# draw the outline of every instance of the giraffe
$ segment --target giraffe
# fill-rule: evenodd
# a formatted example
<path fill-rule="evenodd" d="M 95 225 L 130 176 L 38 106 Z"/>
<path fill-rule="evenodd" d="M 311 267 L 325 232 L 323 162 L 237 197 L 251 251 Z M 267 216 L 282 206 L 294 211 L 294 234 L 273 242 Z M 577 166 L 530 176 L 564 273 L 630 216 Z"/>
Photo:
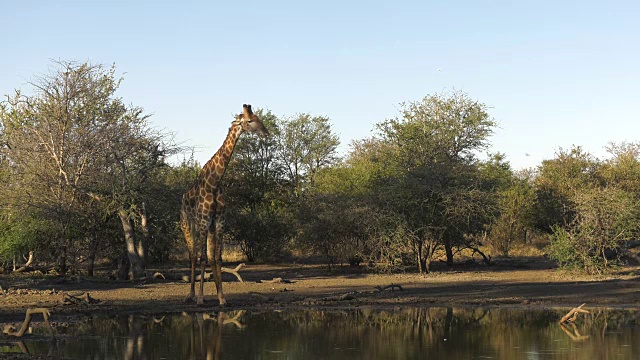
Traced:
<path fill-rule="evenodd" d="M 226 301 L 223 294 L 221 274 L 222 255 L 222 231 L 223 221 L 222 217 L 225 204 L 221 186 L 221 182 L 238 139 L 243 132 L 254 132 L 264 137 L 270 135 L 261 120 L 252 112 L 251 105 L 243 104 L 243 113 L 236 116 L 231 125 L 227 136 L 222 146 L 203 167 L 198 177 L 192 186 L 182 197 L 181 218 L 180 223 L 188 248 L 191 265 L 190 292 L 185 301 L 193 301 L 195 296 L 195 271 L 199 246 L 200 275 L 200 283 L 197 304 L 204 304 L 204 276 L 207 263 L 211 263 L 214 280 L 220 305 L 224 305 Z"/>

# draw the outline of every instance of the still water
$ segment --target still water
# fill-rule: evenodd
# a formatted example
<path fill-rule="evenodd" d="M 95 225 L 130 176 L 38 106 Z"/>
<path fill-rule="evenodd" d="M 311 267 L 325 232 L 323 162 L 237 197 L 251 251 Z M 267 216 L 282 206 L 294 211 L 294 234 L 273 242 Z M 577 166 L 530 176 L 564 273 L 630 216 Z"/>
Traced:
<path fill-rule="evenodd" d="M 457 308 L 431 307 L 420 308 L 333 310 L 277 311 L 260 312 L 238 311 L 216 314 L 191 313 L 151 316 L 90 317 L 57 329 L 57 341 L 47 341 L 42 337 L 0 347 L 0 352 L 13 351 L 75 359 L 640 359 L 640 311 L 592 310 L 591 314 L 579 318 L 576 325 L 561 326 L 556 322 L 566 311 L 548 310 Z M 35 327 L 34 332 L 46 334 L 46 329 Z"/>

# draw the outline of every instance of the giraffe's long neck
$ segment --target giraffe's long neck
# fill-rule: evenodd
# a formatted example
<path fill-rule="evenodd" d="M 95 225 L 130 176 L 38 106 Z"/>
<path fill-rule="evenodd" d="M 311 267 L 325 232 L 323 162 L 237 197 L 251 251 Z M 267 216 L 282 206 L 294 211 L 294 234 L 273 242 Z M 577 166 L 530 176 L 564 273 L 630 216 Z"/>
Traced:
<path fill-rule="evenodd" d="M 234 150 L 238 139 L 242 132 L 242 127 L 239 125 L 234 123 L 229 129 L 228 135 L 219 149 L 207 163 L 203 166 L 202 173 L 207 186 L 214 188 L 218 187 L 223 177 Z"/>

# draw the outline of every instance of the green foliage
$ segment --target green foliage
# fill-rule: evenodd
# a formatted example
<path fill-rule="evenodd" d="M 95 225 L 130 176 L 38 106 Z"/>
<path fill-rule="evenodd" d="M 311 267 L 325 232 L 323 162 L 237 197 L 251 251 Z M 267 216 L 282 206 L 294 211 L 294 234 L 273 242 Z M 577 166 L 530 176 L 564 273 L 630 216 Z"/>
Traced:
<path fill-rule="evenodd" d="M 420 271 L 426 271 L 436 250 L 441 246 L 452 250 L 453 246 L 469 246 L 468 239 L 481 232 L 495 214 L 495 190 L 500 171 L 495 166 L 495 175 L 488 171 L 490 164 L 484 165 L 475 155 L 488 146 L 488 139 L 495 124 L 486 111 L 486 106 L 470 99 L 465 93 L 454 93 L 448 96 L 436 95 L 425 97 L 422 101 L 404 104 L 399 118 L 388 120 L 377 125 L 378 135 L 371 139 L 355 142 L 352 151 L 343 163 L 317 173 L 310 197 L 312 204 L 307 211 L 310 215 L 304 221 L 306 243 L 311 244 L 330 261 L 344 261 L 357 256 L 382 269 L 397 269 L 415 259 Z"/>
<path fill-rule="evenodd" d="M 535 192 L 533 186 L 529 183 L 528 179 L 521 179 L 512 175 L 510 184 L 506 185 L 508 187 L 498 190 L 498 204 L 499 214 L 489 228 L 490 232 L 489 237 L 493 248 L 503 255 L 508 256 L 510 248 L 514 243 L 519 241 L 524 242 L 528 231 L 533 228 Z"/>
<path fill-rule="evenodd" d="M 465 239 L 473 239 L 475 234 L 479 234 L 495 213 L 491 182 L 476 155 L 489 146 L 488 138 L 492 134 L 495 123 L 489 116 L 486 105 L 470 99 L 465 93 L 455 92 L 449 95 L 433 95 L 425 97 L 422 101 L 403 104 L 400 118 L 388 120 L 378 125 L 380 140 L 385 143 L 380 158 L 388 170 L 386 176 L 382 177 L 380 186 L 386 186 L 389 191 L 379 192 L 380 200 L 386 208 L 401 215 L 413 234 L 415 252 L 423 257 L 417 263 L 427 263 L 433 253 L 433 245 L 427 238 L 445 247 L 448 263 L 453 264 L 453 246 L 467 246 Z M 424 249 L 426 244 L 431 244 L 428 249 Z"/>
<path fill-rule="evenodd" d="M 277 151 L 278 157 L 285 171 L 286 178 L 293 184 L 296 194 L 300 194 L 307 184 L 313 183 L 314 178 L 317 171 L 336 162 L 336 151 L 340 139 L 332 131 L 329 118 L 322 116 L 312 116 L 308 114 L 300 114 L 292 118 L 279 122 L 280 134 L 275 138 L 278 144 Z"/>
<path fill-rule="evenodd" d="M 599 176 L 599 169 L 602 163 L 578 146 L 574 146 L 568 151 L 561 148 L 554 159 L 543 161 L 538 170 L 538 174 L 535 179 L 536 193 L 536 228 L 549 233 L 554 225 L 566 226 L 571 223 L 575 216 L 575 204 L 572 200 L 576 194 L 584 189 L 592 188 L 600 185 L 602 181 Z"/>
<path fill-rule="evenodd" d="M 109 219 L 113 214 L 123 213 L 131 223 L 144 218 L 145 204 L 150 202 L 149 182 L 165 164 L 165 157 L 176 151 L 167 135 L 156 131 L 148 125 L 148 117 L 141 108 L 126 105 L 115 94 L 122 81 L 115 74 L 115 67 L 68 61 L 56 61 L 49 74 L 39 76 L 29 83 L 33 92 L 27 95 L 18 90 L 0 107 L 0 125 L 1 133 L 0 158 L 9 168 L 10 179 L 8 187 L 14 190 L 5 192 L 6 207 L 16 216 L 25 216 L 37 210 L 38 219 L 54 224 L 55 234 L 50 231 L 40 234 L 38 245 L 47 244 L 50 250 L 47 254 L 58 262 L 58 266 L 64 274 L 70 267 L 75 271 L 85 257 L 90 259 L 88 267 L 92 267 L 97 252 L 108 247 L 109 239 L 100 238 L 108 233 Z M 143 256 L 144 246 L 138 246 L 141 254 L 129 254 L 129 259 L 142 267 L 136 259 Z M 135 232 L 125 232 L 127 242 L 134 241 Z M 141 231 L 148 233 L 148 228 L 143 226 Z M 50 260 L 43 256 L 40 261 Z"/>
<path fill-rule="evenodd" d="M 597 188 L 581 192 L 575 197 L 574 201 L 576 205 L 576 216 L 572 224 L 566 228 L 555 226 L 551 238 L 551 243 L 548 248 L 549 256 L 565 268 L 579 269 L 592 274 L 599 274 L 607 272 L 611 267 L 617 263 L 617 256 L 612 261 L 608 257 L 608 250 L 616 249 L 621 242 L 633 239 L 638 235 L 637 225 L 640 208 L 637 200 L 626 191 L 613 188 Z"/>
<path fill-rule="evenodd" d="M 266 138 L 254 136 L 243 136 L 237 145 L 225 176 L 225 194 L 227 206 L 225 211 L 226 227 L 233 240 L 238 243 L 249 261 L 278 259 L 285 255 L 287 245 L 295 231 L 296 225 L 291 203 L 292 183 L 287 181 L 285 167 L 279 157 L 279 146 L 282 133 L 280 120 L 269 111 L 259 109 L 255 111 L 272 135 Z"/>
<path fill-rule="evenodd" d="M 620 144 L 611 143 L 607 148 L 608 152 L 613 156 L 611 158 L 603 162 L 599 168 L 599 174 L 607 185 L 614 186 L 629 192 L 636 196 L 640 196 L 640 143 L 618 143 Z"/>
<path fill-rule="evenodd" d="M 45 219 L 35 216 L 28 216 L 2 221 L 0 224 L 0 261 L 10 261 L 15 255 L 19 258 L 30 251 L 34 251 L 38 252 L 38 256 L 46 255 L 46 251 L 40 254 L 41 250 L 50 250 L 40 241 L 43 236 L 56 236 L 56 224 Z"/>
<path fill-rule="evenodd" d="M 182 255 L 186 252 L 186 248 L 182 232 L 179 226 L 179 220 L 182 195 L 191 185 L 201 170 L 201 166 L 192 158 L 184 158 L 181 162 L 173 166 L 165 166 L 153 172 L 144 189 L 143 198 L 149 221 L 148 261 L 159 262 L 167 261 L 171 256 Z M 138 236 L 145 236 L 141 232 Z"/>
<path fill-rule="evenodd" d="M 339 142 L 327 117 L 302 113 L 282 120 L 269 111 L 255 110 L 272 135 L 267 138 L 244 136 L 239 140 L 224 179 L 226 205 L 226 240 L 238 243 L 250 261 L 280 260 L 292 251 L 322 256 L 327 263 L 367 264 L 379 271 L 397 271 L 410 264 L 428 273 L 431 263 L 443 250 L 449 265 L 461 249 L 480 250 L 480 239 L 488 240 L 493 250 L 507 256 L 514 243 L 524 241 L 533 229 L 550 233 L 549 255 L 563 267 L 578 268 L 590 273 L 602 273 L 618 262 L 627 242 L 636 238 L 640 196 L 640 145 L 634 142 L 609 145 L 610 159 L 599 160 L 578 146 L 559 151 L 553 159 L 543 161 L 535 171 L 515 173 L 502 153 L 479 156 L 487 149 L 496 124 L 485 105 L 460 92 L 427 96 L 421 100 L 401 104 L 399 115 L 376 124 L 374 137 L 355 141 L 343 161 L 336 153 Z M 185 251 L 178 224 L 181 196 L 201 169 L 191 158 L 171 166 L 165 159 L 180 152 L 168 135 L 153 129 L 143 109 L 125 105 L 115 93 L 121 83 L 113 67 L 73 62 L 57 62 L 52 72 L 31 82 L 33 94 L 27 95 L 18 90 L 0 105 L 0 248 L 0 261 L 35 249 L 39 261 L 57 261 L 60 268 L 92 268 L 96 258 L 116 260 L 122 257 L 124 236 L 129 260 L 165 261 L 171 256 Z"/>
<path fill-rule="evenodd" d="M 227 216 L 228 219 L 232 219 L 232 225 L 230 232 L 236 240 L 241 239 L 240 244 L 241 249 L 250 262 L 256 261 L 279 260 L 286 255 L 285 251 L 290 237 L 291 231 L 290 225 L 286 220 L 288 214 L 283 214 L 281 209 L 265 204 L 261 204 L 250 208 L 246 208 L 239 212 L 231 212 L 232 216 Z"/>

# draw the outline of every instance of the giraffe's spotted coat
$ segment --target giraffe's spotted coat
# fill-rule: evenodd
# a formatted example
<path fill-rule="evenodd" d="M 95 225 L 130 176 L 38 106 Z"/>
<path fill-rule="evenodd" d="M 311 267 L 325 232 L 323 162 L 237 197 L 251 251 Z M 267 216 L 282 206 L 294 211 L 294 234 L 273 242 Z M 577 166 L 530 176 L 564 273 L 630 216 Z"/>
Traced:
<path fill-rule="evenodd" d="M 199 254 L 201 265 L 201 272 L 203 275 L 207 261 L 211 263 L 220 305 L 225 303 L 221 280 L 222 228 L 222 216 L 225 202 L 222 192 L 221 182 L 239 136 L 244 132 L 256 132 L 262 135 L 268 135 L 268 132 L 258 117 L 252 113 L 250 105 L 243 105 L 244 111 L 233 121 L 223 145 L 204 166 L 197 179 L 189 190 L 183 195 L 181 211 L 181 228 L 184 234 L 188 249 L 191 263 L 191 287 L 188 299 L 193 300 L 195 296 L 195 266 Z M 202 304 L 204 276 L 201 276 L 200 287 L 197 302 Z"/>

